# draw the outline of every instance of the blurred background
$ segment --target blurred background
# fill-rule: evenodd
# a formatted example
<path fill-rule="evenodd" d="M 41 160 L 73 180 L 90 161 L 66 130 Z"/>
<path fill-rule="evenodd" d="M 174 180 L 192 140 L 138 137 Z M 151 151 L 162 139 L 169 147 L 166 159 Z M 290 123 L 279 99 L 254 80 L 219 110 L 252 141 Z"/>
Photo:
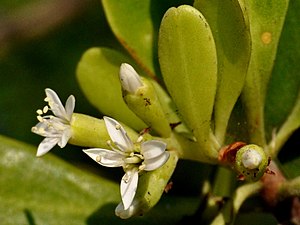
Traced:
<path fill-rule="evenodd" d="M 17 0 L 0 0 L 0 7 L 0 119 L 0 133 L 5 135 L 37 146 L 43 138 L 34 134 L 29 130 L 37 123 L 36 110 L 44 106 L 45 88 L 50 88 L 56 91 L 64 104 L 69 95 L 73 94 L 76 99 L 75 111 L 98 117 L 102 116 L 87 101 L 83 95 L 76 80 L 76 67 L 82 55 L 88 48 L 96 46 L 103 46 L 119 48 L 119 44 L 114 37 L 108 25 L 104 15 L 100 0 L 31 0 L 27 1 Z M 54 148 L 53 153 L 65 157 L 77 157 L 76 154 L 64 154 L 69 151 L 59 151 L 59 148 Z"/>

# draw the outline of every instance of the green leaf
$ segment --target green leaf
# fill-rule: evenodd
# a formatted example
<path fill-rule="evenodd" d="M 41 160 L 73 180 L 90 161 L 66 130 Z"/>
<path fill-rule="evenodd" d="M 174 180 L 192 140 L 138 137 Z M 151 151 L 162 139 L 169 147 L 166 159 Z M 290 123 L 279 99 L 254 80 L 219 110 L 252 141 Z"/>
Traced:
<path fill-rule="evenodd" d="M 266 100 L 265 113 L 265 124 L 268 140 L 272 139 L 272 133 L 274 129 L 278 130 L 289 116 L 295 106 L 298 97 L 299 102 L 300 80 L 299 72 L 300 70 L 300 26 L 299 28 L 300 19 L 299 15 L 300 5 L 300 1 L 291 1 L 288 10 L 281 37 L 279 42 L 278 51 L 272 75 L 268 89 Z"/>
<path fill-rule="evenodd" d="M 126 48 L 129 53 L 135 60 L 151 77 L 155 77 L 155 74 L 158 70 L 158 65 L 157 61 L 152 60 L 157 54 L 157 49 L 153 46 L 157 41 L 156 32 L 152 22 L 156 21 L 152 19 L 151 10 L 151 0 L 145 0 L 141 1 L 137 0 L 132 1 L 116 0 L 102 0 L 102 2 L 109 24 L 120 43 Z"/>
<path fill-rule="evenodd" d="M 228 121 L 234 106 L 242 90 L 246 76 L 250 55 L 250 34 L 248 21 L 244 17 L 244 15 L 238 1 L 226 0 L 221 1 L 217 0 L 212 0 L 208 1 L 202 0 L 196 0 L 194 3 L 194 7 L 198 9 L 203 14 L 211 28 L 217 48 L 218 74 L 218 84 L 214 108 L 215 134 L 220 144 L 222 144 L 226 130 Z"/>
<path fill-rule="evenodd" d="M 133 0 L 129 1 L 123 0 L 102 0 L 103 7 L 110 26 L 115 35 L 119 41 L 137 63 L 149 76 L 153 78 L 161 76 L 159 66 L 157 54 L 157 40 L 160 23 L 164 13 L 169 7 L 180 4 L 183 2 L 191 2 L 191 0 L 163 0 L 165 1 L 157 0 Z"/>
<path fill-rule="evenodd" d="M 84 53 L 77 67 L 77 79 L 82 90 L 90 102 L 103 114 L 111 116 L 120 121 L 137 130 L 140 130 L 147 127 L 127 106 L 123 100 L 122 96 L 121 85 L 119 79 L 119 68 L 122 62 L 131 62 L 126 56 L 114 50 L 103 48 L 91 48 Z"/>
<path fill-rule="evenodd" d="M 288 0 L 270 1 L 253 0 L 251 1 L 241 1 L 246 13 L 249 18 L 251 38 L 252 40 L 252 50 L 245 86 L 243 92 L 243 101 L 246 108 L 247 118 L 251 140 L 251 142 L 264 146 L 265 144 L 264 117 L 263 115 L 265 98 L 267 87 L 271 74 L 276 54 L 277 47 L 284 21 L 288 5 Z"/>
<path fill-rule="evenodd" d="M 191 6 L 184 5 L 177 8 L 170 8 L 166 13 L 162 21 L 159 36 L 159 57 L 162 74 L 167 87 L 183 119 L 194 134 L 200 147 L 199 154 L 205 155 L 209 158 L 216 158 L 217 154 L 217 150 L 213 148 L 210 139 L 210 129 L 212 112 L 217 82 L 217 58 L 214 40 L 209 26 L 200 12 Z"/>
<path fill-rule="evenodd" d="M 0 180 L 0 197 L 1 201 L 0 210 L 0 216 L 1 224 L 9 225 L 22 224 L 70 224 L 74 225 L 79 224 L 117 224 L 158 225 L 163 224 L 170 225 L 175 224 L 186 215 L 190 215 L 196 210 L 198 203 L 197 199 L 189 197 L 175 197 L 163 196 L 163 200 L 145 216 L 126 220 L 122 220 L 114 215 L 114 209 L 120 201 L 119 184 L 91 174 L 80 168 L 72 166 L 50 154 L 40 158 L 35 157 L 36 148 L 0 135 L 0 169 L 1 173 Z"/>
<path fill-rule="evenodd" d="M 0 213 L 1 223 L 6 224 L 29 224 L 29 219 L 34 220 L 34 224 L 51 224 L 84 224 L 87 217 L 99 208 L 103 207 L 107 204 L 112 204 L 116 205 L 120 200 L 119 191 L 119 185 L 105 179 L 92 176 L 75 167 L 69 165 L 50 154 L 40 158 L 35 157 L 36 148 L 4 137 L 0 135 L 0 168 L 1 172 L 0 183 L 1 187 L 0 192 L 1 200 Z"/>

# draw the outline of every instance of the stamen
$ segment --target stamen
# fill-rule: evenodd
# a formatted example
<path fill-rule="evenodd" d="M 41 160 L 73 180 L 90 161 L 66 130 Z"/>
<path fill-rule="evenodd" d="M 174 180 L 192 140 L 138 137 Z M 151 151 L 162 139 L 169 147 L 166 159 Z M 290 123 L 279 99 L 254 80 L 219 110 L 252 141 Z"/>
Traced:
<path fill-rule="evenodd" d="M 38 115 L 37 118 L 39 122 L 43 122 L 44 120 L 42 116 Z"/>
<path fill-rule="evenodd" d="M 137 144 L 138 143 L 142 142 L 143 138 L 143 136 L 139 136 L 137 140 Z"/>
<path fill-rule="evenodd" d="M 122 127 L 120 126 L 122 125 L 118 124 L 114 127 L 118 130 Z"/>
<path fill-rule="evenodd" d="M 97 155 L 96 160 L 96 162 L 99 162 L 97 163 L 101 162 L 101 156 L 99 155 Z"/>
<path fill-rule="evenodd" d="M 126 157 L 124 160 L 124 162 L 127 164 L 137 164 L 142 162 L 142 159 L 139 157 L 135 155 L 129 157 Z"/>
<path fill-rule="evenodd" d="M 44 100 L 45 102 L 49 102 L 50 100 L 47 96 Z"/>
<path fill-rule="evenodd" d="M 42 115 L 43 113 L 44 112 L 40 109 L 39 109 L 35 112 L 39 115 Z"/>
<path fill-rule="evenodd" d="M 123 179 L 125 183 L 128 183 L 129 179 L 129 177 L 127 173 L 123 176 L 122 180 Z"/>
<path fill-rule="evenodd" d="M 44 106 L 43 111 L 43 113 L 47 113 L 49 109 L 49 107 L 48 106 Z"/>

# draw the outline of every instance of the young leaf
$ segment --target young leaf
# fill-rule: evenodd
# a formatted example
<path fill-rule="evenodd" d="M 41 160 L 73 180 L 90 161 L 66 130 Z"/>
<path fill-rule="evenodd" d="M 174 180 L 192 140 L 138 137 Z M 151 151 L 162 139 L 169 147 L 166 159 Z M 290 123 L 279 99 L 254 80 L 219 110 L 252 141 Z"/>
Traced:
<path fill-rule="evenodd" d="M 224 140 L 227 124 L 233 108 L 242 90 L 246 76 L 250 55 L 250 38 L 249 25 L 237 0 L 233 1 L 229 0 L 220 1 L 216 0 L 204 1 L 206 0 L 196 0 L 194 3 L 194 7 L 198 9 L 203 14 L 210 26 L 216 43 L 218 64 L 218 83 L 214 108 L 214 115 L 215 135 L 221 145 Z"/>
<path fill-rule="evenodd" d="M 183 119 L 194 134 L 200 147 L 200 154 L 206 155 L 209 158 L 216 158 L 217 150 L 213 148 L 210 140 L 211 130 L 211 119 L 217 82 L 217 61 L 216 50 L 214 40 L 209 26 L 202 14 L 194 8 L 188 5 L 184 5 L 177 8 L 170 8 L 165 14 L 162 21 L 159 34 L 159 58 L 162 74 L 167 87 Z"/>
<path fill-rule="evenodd" d="M 131 61 L 126 57 L 117 51 L 105 48 L 91 48 L 84 53 L 77 67 L 77 79 L 82 90 L 90 102 L 101 112 L 121 121 L 131 127 L 137 130 L 140 130 L 146 127 L 146 126 L 127 106 L 123 100 L 119 78 L 119 70 L 121 63 Z"/>

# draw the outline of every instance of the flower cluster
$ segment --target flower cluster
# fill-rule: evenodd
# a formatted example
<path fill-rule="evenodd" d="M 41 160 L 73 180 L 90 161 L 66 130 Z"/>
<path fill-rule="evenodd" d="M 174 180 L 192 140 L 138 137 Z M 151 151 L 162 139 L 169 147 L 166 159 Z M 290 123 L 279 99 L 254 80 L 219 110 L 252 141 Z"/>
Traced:
<path fill-rule="evenodd" d="M 92 148 L 83 150 L 86 154 L 102 166 L 109 167 L 122 167 L 125 173 L 120 184 L 120 189 L 122 201 L 115 210 L 122 213 L 129 209 L 133 202 L 138 185 L 139 174 L 143 171 L 152 171 L 157 169 L 166 163 L 170 155 L 166 150 L 167 144 L 159 140 L 150 140 L 144 141 L 141 135 L 135 142 L 131 140 L 123 126 L 117 120 L 105 116 L 103 118 L 107 132 L 111 140 L 106 140 L 108 145 L 108 149 L 100 148 Z M 52 90 L 47 88 L 45 91 L 47 96 L 45 99 L 49 106 L 46 106 L 42 109 L 37 110 L 37 118 L 39 122 L 31 131 L 46 138 L 38 145 L 37 156 L 42 156 L 51 150 L 56 144 L 62 148 L 65 147 L 72 135 L 72 126 L 71 122 L 75 105 L 75 99 L 72 95 L 68 98 L 64 107 L 56 93 Z M 53 115 L 43 115 L 52 110 Z"/>

